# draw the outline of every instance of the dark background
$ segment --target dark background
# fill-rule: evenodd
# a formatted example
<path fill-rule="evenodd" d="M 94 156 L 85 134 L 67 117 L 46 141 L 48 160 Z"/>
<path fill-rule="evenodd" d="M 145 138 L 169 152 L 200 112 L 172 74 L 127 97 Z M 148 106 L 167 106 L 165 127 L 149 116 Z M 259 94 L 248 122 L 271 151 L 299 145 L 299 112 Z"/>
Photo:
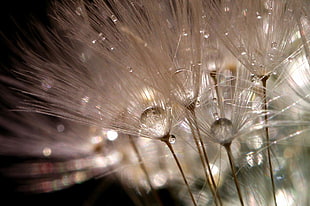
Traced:
<path fill-rule="evenodd" d="M 89 180 L 81 184 L 75 185 L 69 188 L 54 192 L 39 194 L 20 192 L 17 189 L 19 185 L 18 180 L 13 178 L 9 178 L 6 174 L 1 172 L 3 168 L 7 168 L 14 163 L 20 163 L 31 160 L 1 155 L 0 158 L 0 206 L 30 205 L 32 206 L 39 205 L 50 206 L 59 205 L 57 206 L 66 205 L 82 206 L 93 205 L 132 205 L 132 202 L 120 185 L 115 181 L 105 178 Z M 26 35 L 30 29 L 32 22 L 37 21 L 43 23 L 43 25 L 49 26 L 48 15 L 48 9 L 51 5 L 51 1 L 41 0 L 11 0 L 7 1 L 1 2 L 0 11 L 0 57 L 1 75 L 10 75 L 11 69 L 16 57 L 10 49 L 8 42 L 15 44 L 18 37 L 30 42 L 32 37 Z M 0 91 L 0 100 L 2 104 L 1 113 L 6 112 L 6 108 L 3 107 L 4 98 L 2 99 L 4 91 Z M 0 132 L 5 136 L 5 130 Z"/>
<path fill-rule="evenodd" d="M 31 161 L 40 161 L 40 159 L 31 159 L 0 155 L 0 205 L 3 206 L 27 205 L 36 206 L 36 205 L 53 206 L 71 205 L 76 206 L 103 205 L 101 206 L 124 205 L 129 206 L 134 205 L 125 189 L 112 176 L 95 179 L 91 179 L 83 183 L 75 185 L 63 190 L 53 192 L 37 194 L 17 191 L 20 184 L 20 180 L 8 177 L 7 173 L 1 171 L 12 166 L 10 165 Z M 31 38 L 37 38 L 30 35 L 33 22 L 39 22 L 48 27 L 50 26 L 49 21 L 48 12 L 52 2 L 45 0 L 11 0 L 3 2 L 0 7 L 0 75 L 7 75 L 12 76 L 11 71 L 14 67 L 14 61 L 18 61 L 18 57 L 10 48 L 9 42 L 14 46 L 17 42 L 17 37 L 24 41 L 31 41 Z M 176 205 L 172 199 L 167 189 L 157 191 L 165 205 L 171 206 Z M 0 115 L 4 114 L 8 108 L 3 97 L 6 91 L 1 90 L 3 86 L 1 83 L 0 91 Z M 2 130 L 0 124 L 0 132 L 4 137 L 6 132 Z M 9 85 L 4 84 L 4 87 Z"/>

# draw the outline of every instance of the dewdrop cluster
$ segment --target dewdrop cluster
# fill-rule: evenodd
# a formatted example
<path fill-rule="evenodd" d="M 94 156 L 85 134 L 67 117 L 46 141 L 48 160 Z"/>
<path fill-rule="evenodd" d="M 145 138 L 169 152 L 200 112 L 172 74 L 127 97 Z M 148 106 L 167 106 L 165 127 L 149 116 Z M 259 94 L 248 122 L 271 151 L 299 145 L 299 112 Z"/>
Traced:
<path fill-rule="evenodd" d="M 0 124 L 6 131 L 0 138 L 0 154 L 27 157 L 33 161 L 13 165 L 3 171 L 7 176 L 28 181 L 18 189 L 33 192 L 52 192 L 97 177 L 107 177 L 112 174 L 133 194 L 138 205 L 165 205 L 165 200 L 157 191 L 166 189 L 178 205 L 282 205 L 308 205 L 309 181 L 309 119 L 310 72 L 309 68 L 310 6 L 306 0 L 230 0 L 222 1 L 184 0 L 96 0 L 91 2 L 73 1 L 54 3 L 50 11 L 52 28 L 46 28 L 38 22 L 33 28 L 40 37 L 11 46 L 21 60 L 15 62 L 12 68 L 15 77 L 1 78 L 1 90 L 5 93 L 2 104 L 15 109 L 2 114 Z"/>

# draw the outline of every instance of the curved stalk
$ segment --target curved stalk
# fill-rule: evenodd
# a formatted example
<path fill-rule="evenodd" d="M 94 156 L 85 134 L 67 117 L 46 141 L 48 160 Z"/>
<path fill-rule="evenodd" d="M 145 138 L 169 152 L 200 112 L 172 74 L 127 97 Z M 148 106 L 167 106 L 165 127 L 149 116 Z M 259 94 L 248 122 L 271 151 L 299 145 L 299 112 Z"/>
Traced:
<path fill-rule="evenodd" d="M 269 169 L 271 180 L 272 188 L 272 192 L 275 206 L 277 206 L 275 187 L 273 172 L 273 168 L 271 160 L 271 156 L 270 143 L 269 130 L 268 126 L 266 126 L 265 129 L 266 138 L 267 144 L 267 154 Z M 266 75 L 261 79 L 263 87 L 263 91 L 264 107 L 265 112 L 264 119 L 265 124 L 267 125 L 268 123 L 268 118 L 267 111 L 268 107 L 267 102 L 266 88 L 267 84 L 267 80 L 269 79 L 269 75 Z"/>
<path fill-rule="evenodd" d="M 154 189 L 151 182 L 150 177 L 148 173 L 144 163 L 141 156 L 140 152 L 139 152 L 137 147 L 134 141 L 132 136 L 130 134 L 129 136 L 130 142 L 133 148 L 135 153 L 136 153 L 138 160 L 140 164 L 139 164 L 144 173 L 146 177 L 146 179 L 151 189 L 152 194 L 157 202 L 158 202 L 159 206 L 163 206 L 163 204 L 158 194 Z"/>
<path fill-rule="evenodd" d="M 204 146 L 204 142 L 202 140 L 201 136 L 196 120 L 196 115 L 193 107 L 189 107 L 188 110 L 190 111 L 194 118 L 193 119 L 196 129 L 198 137 L 199 138 L 196 137 L 194 128 L 189 118 L 189 124 L 193 134 L 196 146 L 198 150 L 201 161 L 203 165 L 204 173 L 205 171 L 206 180 L 208 184 L 213 196 L 215 199 L 215 203 L 216 205 L 220 205 L 222 206 L 222 203 L 221 198 L 217 189 L 217 185 L 216 184 L 210 167 L 210 163 L 206 150 Z M 207 167 L 208 173 L 206 170 Z M 210 181 L 211 179 L 211 183 Z"/>
<path fill-rule="evenodd" d="M 233 177 L 237 191 L 240 202 L 242 206 L 244 206 L 244 204 L 241 191 L 238 179 L 236 173 L 235 165 L 234 165 L 232 152 L 231 151 L 231 143 L 223 145 L 226 150 L 228 156 L 231 169 Z"/>
<path fill-rule="evenodd" d="M 160 140 L 163 141 L 168 147 L 173 156 L 174 159 L 181 174 L 184 182 L 190 195 L 192 202 L 195 205 L 193 206 L 197 206 L 197 204 L 195 200 L 192 192 L 189 185 L 187 180 L 185 176 L 185 174 L 179 161 L 171 144 L 169 141 L 170 135 L 167 135 Z"/>

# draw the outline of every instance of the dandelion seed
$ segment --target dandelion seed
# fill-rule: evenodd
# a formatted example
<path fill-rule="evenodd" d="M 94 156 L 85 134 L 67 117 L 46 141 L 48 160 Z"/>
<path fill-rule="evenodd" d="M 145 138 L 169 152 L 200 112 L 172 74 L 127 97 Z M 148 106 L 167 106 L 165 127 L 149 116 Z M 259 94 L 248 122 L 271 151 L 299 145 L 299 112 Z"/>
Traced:
<path fill-rule="evenodd" d="M 18 112 L 4 112 L 0 119 L 0 125 L 5 131 L 0 137 L 0 154 L 33 158 L 30 162 L 17 164 L 3 172 L 13 178 L 27 180 L 20 190 L 36 192 L 49 192 L 63 189 L 91 178 L 106 177 L 111 173 L 133 195 L 137 205 L 166 204 L 159 191 L 168 191 L 176 205 L 273 205 L 290 204 L 306 205 L 309 200 L 308 196 L 309 170 L 308 160 L 309 106 L 309 74 L 308 15 L 309 5 L 304 1 L 215 1 L 187 0 L 165 1 L 108 1 L 54 3 L 52 29 L 37 25 L 34 32 L 40 37 L 21 42 L 12 47 L 20 59 L 14 63 L 14 74 L 18 80 L 0 75 L 0 89 L 3 95 L 3 108 L 18 108 Z M 40 158 L 43 162 L 37 162 L 34 158 Z"/>

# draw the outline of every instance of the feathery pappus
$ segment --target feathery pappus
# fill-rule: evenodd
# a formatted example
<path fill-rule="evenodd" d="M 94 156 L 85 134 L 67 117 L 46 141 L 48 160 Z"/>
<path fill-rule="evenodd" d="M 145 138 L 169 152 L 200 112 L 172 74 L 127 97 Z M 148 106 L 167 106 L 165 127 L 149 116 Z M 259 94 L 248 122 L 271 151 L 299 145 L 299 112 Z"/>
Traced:
<path fill-rule="evenodd" d="M 21 160 L 4 166 L 0 171 L 4 176 L 17 181 L 16 191 L 32 193 L 48 193 L 61 190 L 92 179 L 105 179 L 86 204 L 93 205 L 100 196 L 100 191 L 107 192 L 110 183 L 115 182 L 122 187 L 133 205 L 260 205 L 309 205 L 309 179 L 309 107 L 310 83 L 309 78 L 310 4 L 305 0 L 290 1 L 262 0 L 212 0 L 208 1 L 198 0 L 96 0 L 92 1 L 74 1 L 52 2 L 48 14 L 48 25 L 44 25 L 37 20 L 31 20 L 29 31 L 21 31 L 14 40 L 4 34 L 2 38 L 12 54 L 12 62 L 0 76 L 0 85 L 2 95 L 0 125 L 4 132 L 0 135 L 0 156 L 13 157 Z"/>

